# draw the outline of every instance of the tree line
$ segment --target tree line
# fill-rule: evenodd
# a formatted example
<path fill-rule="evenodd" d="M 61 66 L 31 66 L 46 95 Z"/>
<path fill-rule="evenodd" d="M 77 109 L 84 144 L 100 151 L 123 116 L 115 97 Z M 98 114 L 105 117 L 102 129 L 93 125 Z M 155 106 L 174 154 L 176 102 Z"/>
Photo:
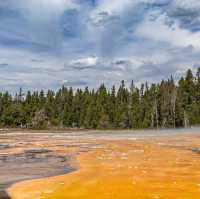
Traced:
<path fill-rule="evenodd" d="M 68 88 L 64 86 L 57 91 L 49 90 L 45 93 L 44 90 L 31 92 L 29 91 L 24 95 L 21 88 L 20 92 L 13 96 L 7 92 L 0 93 L 0 126 L 5 127 L 41 128 L 53 127 L 65 128 L 106 129 L 131 129 L 154 128 L 166 128 L 187 127 L 200 124 L 200 67 L 195 75 L 189 69 L 185 76 L 180 78 L 176 84 L 172 77 L 167 80 L 160 81 L 162 82 L 149 84 L 150 83 L 141 84 L 141 87 L 136 87 L 133 82 L 128 88 L 123 80 L 117 90 L 115 86 L 108 90 L 103 83 L 97 90 L 91 90 L 87 87 L 84 89 L 78 89 Z"/>

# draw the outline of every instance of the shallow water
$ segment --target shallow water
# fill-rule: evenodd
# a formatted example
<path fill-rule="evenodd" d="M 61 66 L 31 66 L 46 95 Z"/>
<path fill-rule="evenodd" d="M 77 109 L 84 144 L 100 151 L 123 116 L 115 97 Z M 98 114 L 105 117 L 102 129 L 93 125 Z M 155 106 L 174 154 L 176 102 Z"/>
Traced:
<path fill-rule="evenodd" d="M 44 180 L 31 182 L 31 187 L 36 187 L 37 191 L 35 196 L 29 188 L 29 181 L 21 184 L 16 184 L 10 189 L 10 193 L 13 198 L 22 199 L 20 193 L 24 193 L 23 198 L 31 199 L 40 198 L 41 194 L 46 198 L 58 199 L 69 198 L 72 193 L 77 192 L 80 188 L 80 183 L 87 183 L 89 177 L 93 172 L 98 173 L 95 180 L 92 176 L 93 184 L 84 188 L 83 192 L 87 195 L 83 194 L 75 198 L 99 198 L 94 196 L 95 192 L 90 192 L 91 188 L 97 192 L 101 190 L 101 182 L 105 180 L 109 189 L 110 183 L 114 183 L 116 189 L 108 190 L 101 199 L 107 198 L 111 199 L 116 197 L 121 198 L 133 196 L 135 184 L 137 184 L 137 190 L 142 191 L 148 184 L 150 180 L 152 184 L 150 187 L 152 194 L 141 196 L 136 194 L 134 198 L 151 198 L 155 197 L 166 198 L 167 194 L 170 199 L 175 197 L 167 192 L 178 192 L 182 199 L 194 198 L 200 198 L 199 191 L 200 177 L 198 172 L 200 168 L 199 154 L 200 152 L 200 131 L 197 127 L 192 129 L 188 129 L 153 131 L 111 131 L 101 132 L 95 131 L 91 132 L 73 132 L 69 133 L 57 132 L 47 132 L 43 133 L 39 132 L 2 132 L 0 135 L 0 189 L 3 190 L 12 184 L 20 181 L 38 178 L 43 178 Z M 69 184 L 65 186 L 65 190 L 71 190 L 71 192 L 63 191 L 62 187 L 58 187 L 56 192 L 54 190 L 60 182 L 60 177 L 58 175 L 65 174 L 72 171 L 79 170 L 79 168 L 87 168 L 84 172 L 81 169 L 77 176 L 70 176 L 70 180 L 74 179 L 74 188 Z M 187 189 L 184 191 L 194 193 L 196 196 L 181 195 L 180 189 Z M 65 185 L 65 181 L 69 181 L 68 175 L 64 175 L 61 183 Z M 58 176 L 53 179 L 48 179 L 48 183 L 43 184 L 47 176 Z M 186 187 L 189 177 L 192 179 L 190 189 Z M 118 189 L 122 189 L 126 194 L 121 196 Z M 159 187 L 164 186 L 168 191 L 162 191 Z M 177 183 L 174 189 L 174 191 L 170 184 Z M 48 190 L 46 194 L 44 194 L 43 186 Z M 130 181 L 129 175 L 136 180 Z M 159 195 L 154 193 L 157 188 Z M 42 184 L 42 186 L 37 187 L 37 183 Z M 123 180 L 117 184 L 119 178 Z M 172 178 L 172 173 L 177 179 Z M 88 175 L 86 179 L 82 176 Z M 109 197 L 105 194 L 111 193 Z M 125 172 L 128 168 L 129 173 Z M 166 175 L 169 171 L 170 176 Z M 185 183 L 182 185 L 180 180 Z M 167 184 L 163 182 L 167 180 Z M 127 190 L 125 188 L 126 184 Z"/>

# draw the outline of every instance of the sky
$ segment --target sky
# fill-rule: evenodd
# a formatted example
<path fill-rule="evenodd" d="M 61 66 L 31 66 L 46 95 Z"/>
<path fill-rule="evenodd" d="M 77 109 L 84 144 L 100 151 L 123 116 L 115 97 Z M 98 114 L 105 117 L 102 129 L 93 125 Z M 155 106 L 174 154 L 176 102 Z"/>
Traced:
<path fill-rule="evenodd" d="M 102 82 L 110 87 L 114 84 L 118 85 L 122 79 L 129 83 L 133 80 L 136 85 L 146 81 L 155 82 L 168 78 L 172 75 L 177 80 L 189 67 L 195 71 L 200 65 L 200 0 L 0 0 L 0 90 L 13 92 L 18 91 L 21 86 L 24 90 L 50 89 L 57 89 L 63 85 L 82 88 L 88 86 L 91 88 L 97 88 Z"/>

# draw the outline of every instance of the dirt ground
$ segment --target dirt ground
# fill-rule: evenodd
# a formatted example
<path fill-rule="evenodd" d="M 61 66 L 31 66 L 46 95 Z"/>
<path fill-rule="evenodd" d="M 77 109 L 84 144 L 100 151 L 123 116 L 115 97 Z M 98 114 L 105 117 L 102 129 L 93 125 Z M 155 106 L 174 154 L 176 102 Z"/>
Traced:
<path fill-rule="evenodd" d="M 15 161 L 20 162 L 16 156 L 21 158 L 25 173 L 21 172 L 18 164 L 19 172 L 13 171 L 12 162 L 1 162 L 0 167 L 4 166 L 4 171 L 0 168 L 0 182 L 10 179 L 11 182 L 27 180 L 13 184 L 8 188 L 8 192 L 11 198 L 16 199 L 121 199 L 200 199 L 200 129 L 194 130 L 169 131 L 129 132 L 101 132 L 43 133 L 7 133 L 0 136 L 0 155 L 5 154 L 9 157 L 15 157 Z M 41 179 L 29 180 L 34 178 L 39 178 Z"/>

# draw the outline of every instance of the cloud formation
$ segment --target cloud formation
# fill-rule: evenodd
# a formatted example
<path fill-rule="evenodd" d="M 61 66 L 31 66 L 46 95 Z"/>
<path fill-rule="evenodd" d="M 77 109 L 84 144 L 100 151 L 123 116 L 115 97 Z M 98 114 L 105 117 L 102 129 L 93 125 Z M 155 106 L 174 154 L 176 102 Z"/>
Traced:
<path fill-rule="evenodd" d="M 0 16 L 1 20 L 0 27 L 0 86 L 1 90 L 17 91 L 21 86 L 25 89 L 37 89 L 58 88 L 63 84 L 78 87 L 84 87 L 87 85 L 92 88 L 96 88 L 102 81 L 110 86 L 119 82 L 123 79 L 130 82 L 132 79 L 137 83 L 144 81 L 157 81 L 163 78 L 168 78 L 172 73 L 175 77 L 179 77 L 188 68 L 195 68 L 200 65 L 199 55 L 200 51 L 200 2 L 195 0 L 109 0 L 23 0 L 0 0 Z"/>

